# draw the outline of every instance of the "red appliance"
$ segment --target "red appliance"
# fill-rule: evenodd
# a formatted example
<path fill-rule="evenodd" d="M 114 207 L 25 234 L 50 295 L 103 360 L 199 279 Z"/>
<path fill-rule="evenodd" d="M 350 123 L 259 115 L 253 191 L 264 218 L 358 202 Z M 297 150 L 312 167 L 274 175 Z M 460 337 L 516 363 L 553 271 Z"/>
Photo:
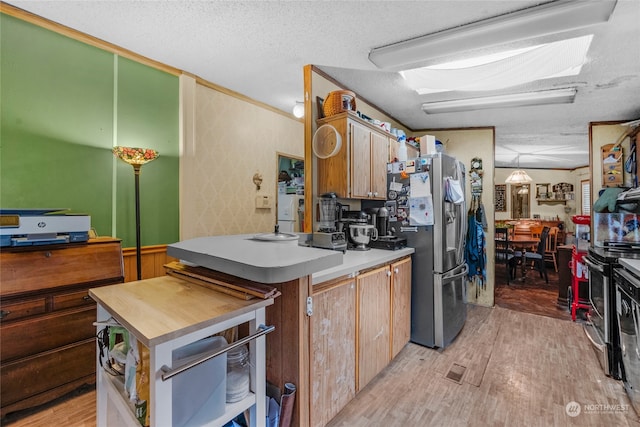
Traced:
<path fill-rule="evenodd" d="M 590 224 L 590 216 L 580 215 L 576 215 L 572 217 L 572 221 L 576 226 L 576 239 L 572 251 L 572 257 L 570 266 L 572 274 L 572 283 L 567 292 L 567 297 L 573 322 L 576 320 L 576 314 L 578 309 L 584 309 L 588 314 L 590 307 L 590 303 L 588 299 L 580 297 L 581 292 L 579 292 L 581 285 L 588 288 L 589 276 L 589 271 L 583 259 L 587 252 L 590 236 L 589 230 Z"/>

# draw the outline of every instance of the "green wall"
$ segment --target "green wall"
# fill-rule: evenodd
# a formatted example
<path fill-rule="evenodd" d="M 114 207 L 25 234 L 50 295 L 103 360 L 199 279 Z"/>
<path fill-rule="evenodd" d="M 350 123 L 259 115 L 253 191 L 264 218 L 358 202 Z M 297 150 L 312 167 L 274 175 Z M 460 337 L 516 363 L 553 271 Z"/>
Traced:
<path fill-rule="evenodd" d="M 160 152 L 160 158 L 142 167 L 140 181 L 141 207 L 141 242 L 142 246 L 176 242 L 179 238 L 178 174 L 179 170 L 179 85 L 177 77 L 66 37 L 4 14 L 0 14 L 0 208 L 66 208 L 91 215 L 91 224 L 101 236 L 114 236 L 122 239 L 124 248 L 135 246 L 135 212 L 133 167 L 112 157 L 111 148 L 115 145 L 152 148 Z"/>

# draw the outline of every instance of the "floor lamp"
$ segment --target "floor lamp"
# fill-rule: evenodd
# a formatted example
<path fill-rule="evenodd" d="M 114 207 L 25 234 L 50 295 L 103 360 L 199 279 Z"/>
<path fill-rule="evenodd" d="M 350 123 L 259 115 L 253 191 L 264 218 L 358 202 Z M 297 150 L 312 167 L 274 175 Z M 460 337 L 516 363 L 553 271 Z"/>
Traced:
<path fill-rule="evenodd" d="M 135 181 L 135 200 L 136 222 L 136 254 L 137 280 L 141 280 L 141 256 L 140 233 L 140 208 L 139 185 L 139 178 L 142 165 L 156 159 L 159 154 L 156 150 L 143 148 L 133 148 L 129 147 L 115 146 L 113 149 L 114 156 L 133 166 Z"/>

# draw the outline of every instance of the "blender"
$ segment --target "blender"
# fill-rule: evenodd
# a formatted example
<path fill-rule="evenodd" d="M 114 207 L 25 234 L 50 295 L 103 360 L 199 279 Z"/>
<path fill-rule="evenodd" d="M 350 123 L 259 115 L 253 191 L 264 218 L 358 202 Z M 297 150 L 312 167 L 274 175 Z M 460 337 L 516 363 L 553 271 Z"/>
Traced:
<path fill-rule="evenodd" d="M 318 231 L 313 234 L 311 246 L 336 250 L 346 251 L 347 245 L 345 233 L 338 228 L 342 226 L 341 217 L 342 205 L 337 202 L 337 198 L 335 193 L 324 193 L 319 198 L 319 214 Z"/>

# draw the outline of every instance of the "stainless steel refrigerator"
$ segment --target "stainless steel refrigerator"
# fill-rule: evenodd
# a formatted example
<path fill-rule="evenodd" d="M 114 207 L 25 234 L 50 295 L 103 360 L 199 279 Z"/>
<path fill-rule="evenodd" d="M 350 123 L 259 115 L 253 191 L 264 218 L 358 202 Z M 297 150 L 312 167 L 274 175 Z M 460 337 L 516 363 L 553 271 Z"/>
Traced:
<path fill-rule="evenodd" d="M 407 246 L 415 248 L 412 266 L 411 341 L 424 346 L 444 348 L 451 343 L 462 329 L 466 320 L 466 280 L 468 268 L 464 256 L 467 223 L 465 193 L 465 165 L 442 152 L 388 165 L 387 201 L 386 205 L 390 213 L 390 228 L 396 235 L 407 239 Z"/>

